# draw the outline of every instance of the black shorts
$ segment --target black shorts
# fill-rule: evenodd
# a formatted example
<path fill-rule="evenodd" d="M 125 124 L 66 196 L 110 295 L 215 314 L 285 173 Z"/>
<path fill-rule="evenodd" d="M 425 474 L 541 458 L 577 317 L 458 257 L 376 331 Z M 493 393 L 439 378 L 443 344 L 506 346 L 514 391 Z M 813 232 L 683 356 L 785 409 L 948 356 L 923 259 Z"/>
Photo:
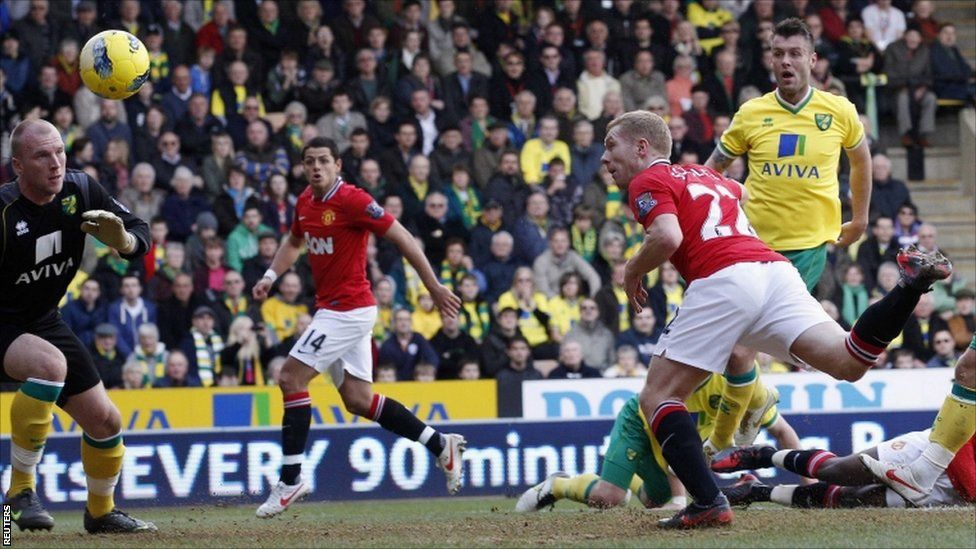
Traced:
<path fill-rule="evenodd" d="M 87 391 L 101 382 L 97 369 L 88 350 L 61 318 L 59 312 L 55 311 L 43 318 L 24 324 L 11 324 L 0 320 L 0 366 L 2 366 L 7 350 L 16 339 L 24 334 L 34 335 L 50 343 L 63 353 L 66 359 L 67 371 L 64 387 L 57 402 L 60 407 L 72 396 Z M 0 381 L 22 381 L 9 376 L 4 368 L 0 368 Z"/>

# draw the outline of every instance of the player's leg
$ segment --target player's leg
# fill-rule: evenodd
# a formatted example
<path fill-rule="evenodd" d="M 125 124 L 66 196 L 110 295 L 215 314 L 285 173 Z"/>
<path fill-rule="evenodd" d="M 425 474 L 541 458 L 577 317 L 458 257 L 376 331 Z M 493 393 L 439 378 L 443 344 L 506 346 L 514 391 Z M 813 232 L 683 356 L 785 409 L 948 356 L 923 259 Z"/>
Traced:
<path fill-rule="evenodd" d="M 727 448 L 733 444 L 733 435 L 739 428 L 747 412 L 755 390 L 758 377 L 755 362 L 756 351 L 736 344 L 731 356 L 725 372 L 726 385 L 724 389 L 712 432 L 704 444 L 706 456 L 710 459 L 717 451 Z"/>
<path fill-rule="evenodd" d="M 874 365 L 878 357 L 903 328 L 923 293 L 929 292 L 933 283 L 949 276 L 953 270 L 951 264 L 940 252 L 926 253 L 912 246 L 898 253 L 898 261 L 901 277 L 898 284 L 883 298 L 866 309 L 858 319 L 849 334 L 845 334 L 838 326 L 827 323 L 814 326 L 800 335 L 790 348 L 790 352 L 810 365 L 839 379 L 855 381 Z"/>
<path fill-rule="evenodd" d="M 753 501 L 770 501 L 781 505 L 798 508 L 846 508 L 869 507 L 886 507 L 888 503 L 887 490 L 883 485 L 873 484 L 862 486 L 843 486 L 822 482 L 806 485 L 780 485 L 769 487 L 751 486 Z"/>
<path fill-rule="evenodd" d="M 117 509 L 114 500 L 114 492 L 120 476 L 125 452 L 121 431 L 121 416 L 116 406 L 111 402 L 101 381 L 94 386 L 80 393 L 68 397 L 61 407 L 76 421 L 83 431 L 81 446 L 81 458 L 86 477 L 88 493 L 84 524 L 87 531 L 94 534 L 111 533 L 125 533 L 157 530 L 153 523 L 140 520 Z"/>
<path fill-rule="evenodd" d="M 13 331 L 0 335 L 0 339 L 7 337 L 7 341 L 0 341 L 0 345 L 6 345 L 6 351 L 0 346 L 0 357 L 6 377 L 24 382 L 11 400 L 9 424 L 11 431 L 11 482 L 4 501 L 11 506 L 15 521 L 20 529 L 51 529 L 54 524 L 53 519 L 42 506 L 35 490 L 36 466 L 40 461 L 52 421 L 52 410 L 62 391 L 67 370 L 65 357 L 57 348 L 37 336 L 24 333 L 14 337 Z M 14 327 L 2 326 L 4 332 Z"/>
<path fill-rule="evenodd" d="M 695 423 L 683 403 L 698 385 L 708 376 L 708 372 L 661 356 L 655 356 L 649 370 L 646 383 L 640 395 L 640 406 L 668 464 L 682 482 L 693 499 L 693 503 L 673 518 L 658 524 L 665 528 L 689 528 L 727 524 L 731 523 L 732 514 L 705 461 Z"/>
<path fill-rule="evenodd" d="M 282 465 L 278 483 L 271 489 L 268 499 L 257 510 L 257 517 L 267 518 L 281 513 L 293 503 L 305 497 L 310 491 L 309 485 L 301 480 L 301 470 L 311 422 L 311 401 L 308 390 L 309 383 L 319 372 L 290 354 L 282 367 L 278 384 L 283 396 L 284 408 L 281 439 L 282 451 Z"/>
<path fill-rule="evenodd" d="M 879 480 L 913 503 L 919 503 L 929 494 L 956 454 L 976 432 L 976 333 L 973 340 L 956 364 L 952 389 L 945 399 L 935 421 L 927 443 L 920 456 L 908 464 L 898 466 L 888 462 L 864 459 L 864 463 Z"/>
<path fill-rule="evenodd" d="M 108 396 L 90 354 L 81 342 L 66 325 L 60 323 L 44 336 L 64 353 L 68 366 L 64 389 L 58 402 L 59 406 L 73 418 L 82 430 L 81 456 L 87 484 L 88 494 L 84 523 L 85 529 L 90 533 L 130 533 L 156 530 L 155 525 L 130 516 L 115 507 L 114 492 L 121 472 L 125 451 L 121 433 L 121 417 L 117 408 Z"/>

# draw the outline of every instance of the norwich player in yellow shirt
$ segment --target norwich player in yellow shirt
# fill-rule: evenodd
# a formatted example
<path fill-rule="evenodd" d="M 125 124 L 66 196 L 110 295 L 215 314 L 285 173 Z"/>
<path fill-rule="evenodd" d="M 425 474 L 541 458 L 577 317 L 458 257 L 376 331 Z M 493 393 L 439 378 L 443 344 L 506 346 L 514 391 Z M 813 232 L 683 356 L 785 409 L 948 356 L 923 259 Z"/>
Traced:
<path fill-rule="evenodd" d="M 811 291 L 819 280 L 826 263 L 827 245 L 849 246 L 860 238 L 867 226 L 871 186 L 871 159 L 863 128 L 853 104 L 845 98 L 820 91 L 810 86 L 810 75 L 817 58 L 809 28 L 799 19 L 789 18 L 776 25 L 772 39 L 773 69 L 778 89 L 741 105 L 706 165 L 722 173 L 739 155 L 748 154 L 749 174 L 745 183 L 750 197 L 745 207 L 748 218 L 762 240 L 772 248 L 790 259 Z M 733 429 L 740 422 L 755 385 L 754 353 L 737 346 L 726 371 L 728 385 L 713 433 L 705 445 L 706 454 L 731 445 Z M 851 165 L 850 182 L 853 218 L 842 225 L 839 195 L 838 168 L 841 148 L 848 156 Z"/>

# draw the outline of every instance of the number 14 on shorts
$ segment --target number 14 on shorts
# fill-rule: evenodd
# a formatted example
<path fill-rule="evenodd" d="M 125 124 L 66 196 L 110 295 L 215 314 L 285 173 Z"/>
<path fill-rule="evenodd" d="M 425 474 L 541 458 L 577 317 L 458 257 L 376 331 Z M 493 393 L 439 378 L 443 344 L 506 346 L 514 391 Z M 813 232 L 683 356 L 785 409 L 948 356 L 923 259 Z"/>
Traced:
<path fill-rule="evenodd" d="M 307 333 L 299 345 L 299 351 L 308 354 L 314 354 L 320 352 L 326 338 L 326 334 L 312 329 L 308 329 Z"/>

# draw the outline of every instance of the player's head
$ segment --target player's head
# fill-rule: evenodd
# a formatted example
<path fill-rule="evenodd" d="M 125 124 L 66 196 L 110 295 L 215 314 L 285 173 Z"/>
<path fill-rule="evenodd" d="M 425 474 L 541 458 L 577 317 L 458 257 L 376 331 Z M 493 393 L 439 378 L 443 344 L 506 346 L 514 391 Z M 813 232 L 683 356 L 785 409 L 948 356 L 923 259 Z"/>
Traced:
<path fill-rule="evenodd" d="M 63 185 L 66 165 L 66 156 L 64 144 L 59 132 L 50 122 L 39 120 L 26 120 L 18 124 L 13 130 L 10 141 L 13 167 L 19 178 L 21 189 L 30 189 L 31 195 L 50 197 L 60 192 Z"/>
<path fill-rule="evenodd" d="M 313 189 L 322 192 L 333 184 L 341 170 L 341 161 L 336 143 L 332 139 L 321 137 L 314 137 L 304 145 L 301 155 L 306 177 Z"/>
<path fill-rule="evenodd" d="M 775 27 L 772 42 L 773 70 L 777 85 L 780 90 L 792 94 L 804 92 L 808 87 L 811 72 L 816 62 L 817 57 L 814 49 L 813 38 L 809 28 L 803 21 L 797 18 L 789 18 L 782 21 Z"/>
<path fill-rule="evenodd" d="M 601 159 L 617 185 L 625 188 L 633 177 L 655 160 L 670 157 L 672 141 L 668 126 L 660 116 L 646 111 L 631 111 L 616 118 L 608 125 L 605 140 L 605 151 Z"/>

